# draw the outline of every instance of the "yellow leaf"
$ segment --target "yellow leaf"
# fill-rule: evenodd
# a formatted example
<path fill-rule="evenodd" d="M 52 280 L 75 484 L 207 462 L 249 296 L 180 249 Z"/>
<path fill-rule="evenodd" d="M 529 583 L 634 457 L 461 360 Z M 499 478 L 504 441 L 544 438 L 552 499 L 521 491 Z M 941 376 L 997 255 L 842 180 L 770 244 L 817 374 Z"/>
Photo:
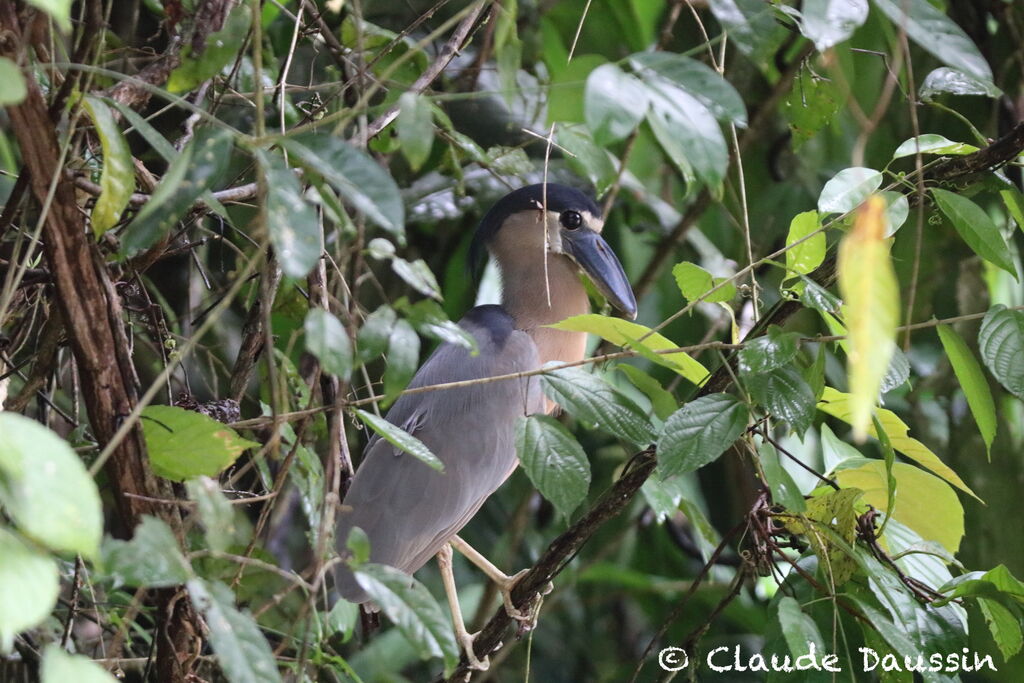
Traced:
<path fill-rule="evenodd" d="M 909 427 L 894 413 L 885 409 L 878 409 L 875 415 L 889 439 L 893 449 L 927 469 L 951 484 L 981 501 L 981 500 L 951 468 L 944 463 L 926 446 L 909 435 Z M 852 425 L 852 395 L 840 392 L 831 387 L 826 387 L 818 404 L 818 409 Z M 878 437 L 873 425 L 869 425 L 867 434 Z"/>
<path fill-rule="evenodd" d="M 964 513 L 963 508 L 952 489 L 946 482 L 914 466 L 904 463 L 894 463 L 892 470 L 898 496 L 892 518 L 913 530 L 925 540 L 936 541 L 952 553 L 957 552 L 964 532 Z M 841 469 L 833 475 L 840 486 L 857 488 L 864 492 L 862 500 L 880 510 L 887 512 L 888 497 L 886 467 L 883 461 L 878 460 L 853 469 Z"/>
<path fill-rule="evenodd" d="M 896 330 L 899 320 L 899 302 L 898 285 L 889 252 L 889 242 L 885 237 L 887 232 L 886 203 L 882 196 L 872 195 L 859 207 L 853 227 L 839 246 L 837 261 L 838 281 L 841 295 L 845 303 L 845 320 L 849 335 L 848 374 L 851 393 L 851 423 L 856 441 L 863 441 L 868 432 L 881 385 L 894 351 Z"/>
<path fill-rule="evenodd" d="M 628 348 L 634 348 L 644 356 L 673 370 L 697 386 L 702 386 L 709 376 L 708 370 L 700 363 L 684 352 L 657 354 L 653 352 L 680 347 L 679 345 L 660 334 L 654 333 L 646 326 L 619 318 L 608 317 L 595 314 L 586 314 L 571 317 L 548 327 L 563 330 L 592 333 L 613 344 Z"/>

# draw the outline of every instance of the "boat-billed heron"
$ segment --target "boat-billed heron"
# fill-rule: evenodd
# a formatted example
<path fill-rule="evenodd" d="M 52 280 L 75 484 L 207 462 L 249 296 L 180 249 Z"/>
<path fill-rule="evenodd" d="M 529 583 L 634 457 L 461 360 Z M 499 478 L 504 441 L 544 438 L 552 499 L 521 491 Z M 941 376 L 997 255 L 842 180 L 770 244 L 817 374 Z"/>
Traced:
<path fill-rule="evenodd" d="M 451 548 L 456 547 L 498 584 L 508 614 L 521 619 L 509 596 L 517 576 L 505 575 L 456 536 L 486 500 L 509 476 L 518 464 L 514 438 L 518 419 L 555 408 L 543 398 L 536 376 L 400 396 L 385 418 L 423 441 L 445 465 L 441 473 L 376 436 L 371 439 L 342 506 L 335 538 L 343 558 L 351 528 L 360 527 L 369 539 L 370 561 L 390 565 L 411 574 L 437 554 L 458 638 L 473 666 L 483 668 L 487 663 L 477 661 L 457 603 L 451 569 Z M 589 311 L 589 298 L 579 276 L 581 269 L 610 303 L 630 317 L 636 317 L 636 300 L 620 263 L 601 235 L 603 223 L 598 205 L 574 188 L 549 183 L 527 186 L 505 196 L 485 215 L 473 239 L 472 260 L 481 261 L 489 250 L 501 272 L 502 304 L 473 307 L 458 323 L 477 340 L 478 354 L 452 344 L 441 344 L 410 382 L 410 388 L 531 371 L 550 361 L 579 361 L 586 355 L 586 334 L 553 329 L 546 326 Z M 356 603 L 369 599 L 346 564 L 340 564 L 336 580 L 342 596 Z"/>

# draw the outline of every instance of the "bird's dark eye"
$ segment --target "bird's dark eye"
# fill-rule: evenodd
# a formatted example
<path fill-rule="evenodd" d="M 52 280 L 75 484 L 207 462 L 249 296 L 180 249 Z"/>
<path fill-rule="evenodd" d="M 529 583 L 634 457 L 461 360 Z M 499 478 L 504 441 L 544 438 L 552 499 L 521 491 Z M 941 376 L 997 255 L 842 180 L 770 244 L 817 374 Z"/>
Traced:
<path fill-rule="evenodd" d="M 582 225 L 583 221 L 581 214 L 575 211 L 568 210 L 561 213 L 560 218 L 560 223 L 565 229 L 574 230 L 578 228 Z"/>

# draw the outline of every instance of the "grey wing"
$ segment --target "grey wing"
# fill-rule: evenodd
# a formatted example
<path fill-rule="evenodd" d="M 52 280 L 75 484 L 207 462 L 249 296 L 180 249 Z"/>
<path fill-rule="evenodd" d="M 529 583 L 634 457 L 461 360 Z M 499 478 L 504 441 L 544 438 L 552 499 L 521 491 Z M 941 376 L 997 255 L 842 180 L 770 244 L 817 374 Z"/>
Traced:
<path fill-rule="evenodd" d="M 518 418 L 544 410 L 536 376 L 403 396 L 395 404 L 385 418 L 421 439 L 445 465 L 441 473 L 376 437 L 369 443 L 340 512 L 336 540 L 343 555 L 350 528 L 358 525 L 369 537 L 372 562 L 391 565 L 411 574 L 424 564 L 471 519 L 485 500 L 502 484 L 518 464 L 513 439 Z M 492 338 L 486 329 L 479 330 L 462 322 L 478 338 L 479 354 L 473 357 L 464 348 L 443 344 L 422 367 L 409 387 L 483 378 L 539 368 L 536 345 L 525 332 L 510 330 L 503 339 Z M 339 589 L 348 600 L 361 601 L 367 598 L 344 566 L 338 573 Z"/>

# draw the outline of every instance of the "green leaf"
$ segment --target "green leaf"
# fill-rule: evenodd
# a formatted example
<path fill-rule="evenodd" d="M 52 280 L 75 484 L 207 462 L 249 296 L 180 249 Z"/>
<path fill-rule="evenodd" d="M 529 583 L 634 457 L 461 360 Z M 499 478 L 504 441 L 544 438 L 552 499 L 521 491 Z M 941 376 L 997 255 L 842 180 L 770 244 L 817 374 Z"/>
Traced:
<path fill-rule="evenodd" d="M 807 211 L 799 214 L 792 219 L 786 241 L 786 279 L 811 273 L 823 262 L 827 246 L 825 233 L 821 229 L 817 211 Z"/>
<path fill-rule="evenodd" d="M 384 385 L 385 395 L 390 398 L 395 396 L 406 387 L 414 375 L 419 363 L 419 356 L 421 345 L 420 339 L 413 327 L 405 319 L 397 319 L 390 331 L 387 341 L 387 366 L 384 377 Z"/>
<path fill-rule="evenodd" d="M 783 110 L 792 133 L 794 150 L 799 150 L 807 142 L 832 123 L 843 104 L 844 98 L 836 84 L 828 79 L 801 73 L 797 82 L 789 91 L 783 102 Z"/>
<path fill-rule="evenodd" d="M 236 520 L 234 507 L 223 493 L 217 480 L 207 477 L 199 477 L 186 482 L 189 499 L 196 503 L 199 515 L 205 534 L 206 543 L 214 551 L 225 552 L 234 541 L 237 533 Z"/>
<path fill-rule="evenodd" d="M 424 260 L 420 259 L 410 262 L 395 256 L 391 261 L 392 269 L 401 279 L 420 293 L 439 301 L 443 301 L 436 278 L 429 266 Z"/>
<path fill-rule="evenodd" d="M 169 526 L 161 520 L 144 514 L 130 541 L 123 541 L 107 537 L 103 543 L 102 564 L 104 573 L 114 578 L 116 584 L 138 587 L 169 587 L 185 583 L 192 575 L 191 567 L 180 551 L 177 540 Z"/>
<path fill-rule="evenodd" d="M 821 438 L 824 466 L 824 472 L 829 473 L 835 471 L 846 463 L 853 461 L 859 462 L 865 459 L 855 447 L 838 438 L 824 421 L 821 425 Z"/>
<path fill-rule="evenodd" d="M 934 100 L 936 96 L 942 93 L 948 93 L 956 95 L 977 95 L 989 97 L 994 99 L 1000 97 L 1003 93 L 991 80 L 976 78 L 961 71 L 945 67 L 940 67 L 930 72 L 925 78 L 918 91 L 921 99 L 926 102 Z"/>
<path fill-rule="evenodd" d="M 363 152 L 336 137 L 315 133 L 307 133 L 282 140 L 282 146 L 306 168 L 322 176 L 347 201 L 375 224 L 404 240 L 405 211 L 399 189 L 389 173 Z"/>
<path fill-rule="evenodd" d="M 978 342 L 981 357 L 991 373 L 1005 388 L 1019 398 L 1024 400 L 1024 311 L 1009 310 L 1000 304 L 990 309 L 983 320 L 979 333 Z"/>
<path fill-rule="evenodd" d="M 816 400 L 813 392 L 796 367 L 790 366 L 777 368 L 767 373 L 750 375 L 746 380 L 746 386 L 752 398 L 774 416 L 787 422 L 798 435 L 802 435 L 810 426 L 816 410 Z"/>
<path fill-rule="evenodd" d="M 779 327 L 771 324 L 766 334 L 749 341 L 738 352 L 738 367 L 741 373 L 748 375 L 767 373 L 790 364 L 795 357 L 799 349 L 800 334 L 793 332 L 785 332 Z"/>
<path fill-rule="evenodd" d="M 594 69 L 587 77 L 584 93 L 584 110 L 586 123 L 598 143 L 607 145 L 626 138 L 639 124 L 646 114 L 649 102 L 648 92 L 642 82 L 634 76 L 626 73 L 616 64 L 603 64 Z"/>
<path fill-rule="evenodd" d="M 356 568 L 354 573 L 359 584 L 417 650 L 421 658 L 441 657 L 444 661 L 446 677 L 453 671 L 459 660 L 459 647 L 455 640 L 450 620 L 424 586 L 407 574 L 390 566 L 370 563 L 365 563 Z"/>
<path fill-rule="evenodd" d="M 786 526 L 791 532 L 805 535 L 819 561 L 830 586 L 840 587 L 856 572 L 857 560 L 849 554 L 856 535 L 857 512 L 855 506 L 863 493 L 857 488 L 846 488 L 839 491 L 823 487 L 818 494 L 805 501 L 806 512 L 798 517 L 794 516 L 788 519 Z"/>
<path fill-rule="evenodd" d="M 556 141 L 568 153 L 566 162 L 573 171 L 586 178 L 593 184 L 597 196 L 601 196 L 611 187 L 618 175 L 606 149 L 600 146 L 592 139 L 584 126 L 577 124 L 560 124 L 556 126 Z"/>
<path fill-rule="evenodd" d="M 449 319 L 445 312 L 436 301 L 425 299 L 411 305 L 400 303 L 395 305 L 406 314 L 409 322 L 421 333 L 444 343 L 448 343 L 465 348 L 475 354 L 477 350 L 476 339 L 459 325 Z"/>
<path fill-rule="evenodd" d="M 188 581 L 188 591 L 194 606 L 203 615 L 209 634 L 209 639 L 217 658 L 217 663 L 230 683 L 275 683 L 281 681 L 276 662 L 270 647 L 252 616 L 237 609 L 234 604 L 234 596 L 230 589 L 223 584 L 197 578 Z"/>
<path fill-rule="evenodd" d="M 357 334 L 356 357 L 360 364 L 367 363 L 388 350 L 388 341 L 397 318 L 396 311 L 386 304 L 381 306 L 367 316 Z"/>
<path fill-rule="evenodd" d="M 685 167 L 692 167 L 698 177 L 708 186 L 717 187 L 724 177 L 728 162 L 727 147 L 719 125 L 714 116 L 700 100 L 662 77 L 645 72 L 642 77 L 648 87 L 651 106 L 647 117 L 658 140 L 686 177 Z"/>
<path fill-rule="evenodd" d="M 1024 232 L 1024 195 L 1014 187 L 1010 187 L 999 191 L 1000 195 L 1009 213 L 1013 218 L 1019 228 Z"/>
<path fill-rule="evenodd" d="M 991 461 L 991 445 L 995 437 L 997 429 L 996 408 L 987 382 L 979 364 L 962 338 L 948 325 L 938 325 L 938 332 L 940 339 L 967 400 L 970 409 L 985 443 L 988 456 Z"/>
<path fill-rule="evenodd" d="M 986 61 L 966 33 L 941 11 L 925 0 L 874 0 L 874 4 L 897 26 L 905 30 L 911 40 L 949 66 L 956 68 L 976 78 L 988 81 L 992 81 L 992 72 Z"/>
<path fill-rule="evenodd" d="M 938 590 L 943 593 L 950 592 L 944 599 L 936 604 L 942 604 L 961 597 L 984 595 L 993 596 L 1005 595 L 1011 597 L 1019 603 L 1024 604 L 1024 583 L 1017 579 L 1005 565 L 1001 564 L 986 572 L 974 571 L 956 577 Z"/>
<path fill-rule="evenodd" d="M 10 106 L 20 104 L 27 95 L 27 86 L 24 77 L 16 63 L 5 57 L 0 57 L 0 106 Z"/>
<path fill-rule="evenodd" d="M 95 558 L 99 549 L 103 526 L 102 506 L 97 488 L 80 459 L 65 441 L 41 424 L 14 413 L 0 411 L 0 505 L 22 533 L 52 550 L 59 552 L 78 553 L 89 560 Z"/>
<path fill-rule="evenodd" d="M 800 276 L 800 282 L 804 286 L 804 290 L 800 297 L 801 302 L 807 306 L 823 313 L 833 313 L 838 311 L 842 303 L 839 298 L 806 276 Z"/>
<path fill-rule="evenodd" d="M 70 13 L 72 4 L 72 0 L 28 0 L 28 4 L 32 5 L 44 11 L 51 16 L 63 32 L 70 32 L 71 28 Z"/>
<path fill-rule="evenodd" d="M 774 503 L 781 505 L 787 510 L 796 513 L 805 511 L 805 502 L 799 488 L 781 462 L 778 452 L 770 442 L 763 441 L 758 449 L 759 459 Z"/>
<path fill-rule="evenodd" d="M 713 278 L 709 272 L 694 263 L 683 262 L 673 266 L 672 273 L 683 296 L 691 303 L 701 300 L 707 303 L 725 302 L 730 300 L 736 295 L 736 287 L 726 278 Z M 709 291 L 722 283 L 726 283 L 713 293 L 704 298 Z"/>
<path fill-rule="evenodd" d="M 889 237 L 895 234 L 898 229 L 904 224 L 909 214 L 909 202 L 905 194 L 894 191 L 887 191 L 879 193 L 886 203 L 886 215 L 888 223 L 888 228 L 885 236 Z"/>
<path fill-rule="evenodd" d="M 812 652 L 812 647 L 816 648 L 818 653 L 827 652 L 823 638 L 814 620 L 802 611 L 800 604 L 793 597 L 783 596 L 778 600 L 777 611 L 781 630 L 791 654 L 795 658 L 803 657 Z"/>
<path fill-rule="evenodd" d="M 655 441 L 654 429 L 646 415 L 632 400 L 618 392 L 615 388 L 601 377 L 578 368 L 565 368 L 541 376 L 541 384 L 545 394 L 575 417 L 590 423 L 611 434 L 640 446 L 647 446 Z"/>
<path fill-rule="evenodd" d="M 836 213 L 845 214 L 860 206 L 864 201 L 880 187 L 883 179 L 882 174 L 873 169 L 861 167 L 852 167 L 843 170 L 838 173 L 826 183 L 818 199 L 818 211 L 822 214 Z"/>
<path fill-rule="evenodd" d="M 964 155 L 976 152 L 978 148 L 970 144 L 954 142 L 939 134 L 924 134 L 915 138 L 911 138 L 900 144 L 894 153 L 893 159 L 916 155 L 918 150 L 923 154 L 956 155 Z"/>
<path fill-rule="evenodd" d="M 977 603 L 988 626 L 991 634 L 1005 661 L 1008 661 L 1019 652 L 1024 644 L 1024 638 L 1018 618 L 1000 603 L 992 599 L 978 597 Z"/>
<path fill-rule="evenodd" d="M 352 346 L 347 332 L 338 318 L 323 308 L 310 308 L 304 321 L 305 341 L 305 348 L 319 360 L 324 371 L 339 378 L 346 382 L 352 369 Z"/>
<path fill-rule="evenodd" d="M 155 473 L 159 476 L 176 481 L 183 481 L 200 475 L 215 476 L 232 464 L 246 449 L 260 446 L 256 442 L 241 438 L 233 429 L 202 414 L 172 406 L 153 405 L 142 411 L 142 423 L 148 454 Z"/>
<path fill-rule="evenodd" d="M 895 509 L 890 509 L 886 465 L 882 460 L 873 460 L 859 467 L 841 469 L 834 474 L 835 479 L 843 488 L 858 488 L 864 492 L 863 501 L 883 512 L 890 512 L 893 518 L 910 528 L 926 541 L 936 541 L 952 553 L 957 552 L 964 532 L 964 511 L 954 491 L 948 484 L 937 477 L 909 464 L 897 462 L 892 464 L 892 472 L 898 493 Z"/>
<path fill-rule="evenodd" d="M 233 133 L 220 128 L 202 128 L 172 163 L 149 200 L 121 234 L 121 252 L 124 257 L 130 257 L 150 247 L 171 230 L 196 201 L 225 171 L 230 160 L 233 143 Z"/>
<path fill-rule="evenodd" d="M 264 220 L 276 255 L 283 271 L 289 277 L 304 278 L 316 264 L 323 251 L 323 240 L 322 225 L 313 207 L 306 201 L 301 184 L 280 154 L 256 149 L 254 153 L 262 171 L 266 195 L 262 204 Z"/>
<path fill-rule="evenodd" d="M 939 208 L 946 216 L 963 239 L 978 255 L 1011 274 L 1014 278 L 1018 279 L 1015 266 L 1007 245 L 999 229 L 984 210 L 968 198 L 942 189 L 930 188 Z"/>
<path fill-rule="evenodd" d="M 126 141 L 119 128 L 111 111 L 103 101 L 95 97 L 87 95 L 82 98 L 82 106 L 92 120 L 100 140 L 103 154 L 103 166 L 100 183 L 101 191 L 92 212 L 92 229 L 97 238 L 116 225 L 129 202 L 134 188 L 134 169 L 130 150 Z"/>
<path fill-rule="evenodd" d="M 0 564 L 0 652 L 10 652 L 16 634 L 40 624 L 50 613 L 56 604 L 59 592 L 59 574 L 56 562 L 44 553 L 28 545 L 12 532 L 0 525 L 0 556 L 3 560 Z"/>
<path fill-rule="evenodd" d="M 717 72 L 703 63 L 685 56 L 668 52 L 644 52 L 630 56 L 630 62 L 645 80 L 656 74 L 682 89 L 695 98 L 702 104 L 719 120 L 733 123 L 739 127 L 746 127 L 747 123 L 746 109 L 741 97 L 732 85 Z M 619 92 L 620 101 L 630 106 L 636 106 L 628 99 L 623 99 L 623 93 Z"/>
<path fill-rule="evenodd" d="M 550 326 L 557 329 L 592 333 L 613 344 L 629 348 L 641 348 L 650 352 L 678 348 L 678 344 L 640 324 L 622 319 L 594 314 L 585 314 L 572 317 Z M 709 376 L 707 369 L 685 352 L 662 354 L 650 354 L 651 360 L 670 368 L 697 386 L 701 386 Z"/>
<path fill-rule="evenodd" d="M 591 479 L 590 466 L 585 453 L 577 441 L 561 423 L 546 415 L 532 415 L 518 420 L 516 430 L 516 448 L 522 467 L 539 492 L 552 503 L 562 517 L 568 519 L 572 513 L 586 497 Z"/>
<path fill-rule="evenodd" d="M 199 56 L 191 55 L 191 45 L 187 44 L 182 50 L 181 64 L 171 73 L 167 83 L 167 89 L 173 93 L 184 93 L 192 90 L 205 81 L 219 74 L 223 68 L 235 60 L 249 32 L 252 23 L 248 5 L 240 4 L 235 7 L 228 16 L 221 29 L 207 36 L 205 48 Z"/>
<path fill-rule="evenodd" d="M 355 409 L 356 414 L 364 424 L 371 428 L 374 432 L 401 451 L 410 454 L 437 471 L 444 471 L 444 465 L 423 442 L 397 426 L 392 424 L 382 417 L 366 411 Z"/>
<path fill-rule="evenodd" d="M 864 23 L 868 15 L 868 4 L 866 0 L 804 0 L 801 9 L 802 17 L 801 32 L 814 43 L 817 50 L 822 52 L 850 38 L 855 30 Z"/>
<path fill-rule="evenodd" d="M 876 408 L 874 416 L 882 426 L 894 449 L 973 497 L 979 498 L 954 471 L 944 463 L 929 449 L 921 442 L 909 436 L 909 427 L 894 413 L 886 409 Z M 850 395 L 836 390 L 831 387 L 826 387 L 818 405 L 819 409 L 849 424 L 851 419 Z M 875 428 L 873 424 L 867 429 L 870 435 L 875 436 Z"/>
<path fill-rule="evenodd" d="M 788 30 L 779 23 L 771 5 L 757 0 L 711 0 L 708 4 L 715 17 L 724 29 L 728 32 L 729 38 L 740 50 L 758 64 L 767 59 L 778 49 Z"/>
<path fill-rule="evenodd" d="M 418 171 L 428 159 L 432 150 L 434 134 L 432 109 L 428 100 L 424 97 L 411 92 L 405 92 L 399 98 L 399 111 L 395 125 L 402 152 L 413 171 Z"/>
<path fill-rule="evenodd" d="M 718 458 L 742 435 L 746 428 L 749 416 L 747 406 L 728 394 L 712 394 L 697 399 L 686 404 L 666 421 L 662 435 L 658 442 L 657 453 L 660 475 L 662 479 L 687 472 L 694 471 Z"/>
<path fill-rule="evenodd" d="M 71 681 L 75 683 L 117 683 L 117 679 L 97 663 L 84 656 L 69 654 L 55 643 L 49 643 L 43 653 L 41 668 L 41 683 L 67 683 Z"/>
<path fill-rule="evenodd" d="M 646 395 L 651 402 L 652 408 L 656 416 L 662 420 L 666 419 L 677 407 L 676 399 L 670 392 L 663 388 L 660 382 L 639 368 L 625 363 L 616 365 L 615 369 L 625 374 L 633 385 Z"/>

